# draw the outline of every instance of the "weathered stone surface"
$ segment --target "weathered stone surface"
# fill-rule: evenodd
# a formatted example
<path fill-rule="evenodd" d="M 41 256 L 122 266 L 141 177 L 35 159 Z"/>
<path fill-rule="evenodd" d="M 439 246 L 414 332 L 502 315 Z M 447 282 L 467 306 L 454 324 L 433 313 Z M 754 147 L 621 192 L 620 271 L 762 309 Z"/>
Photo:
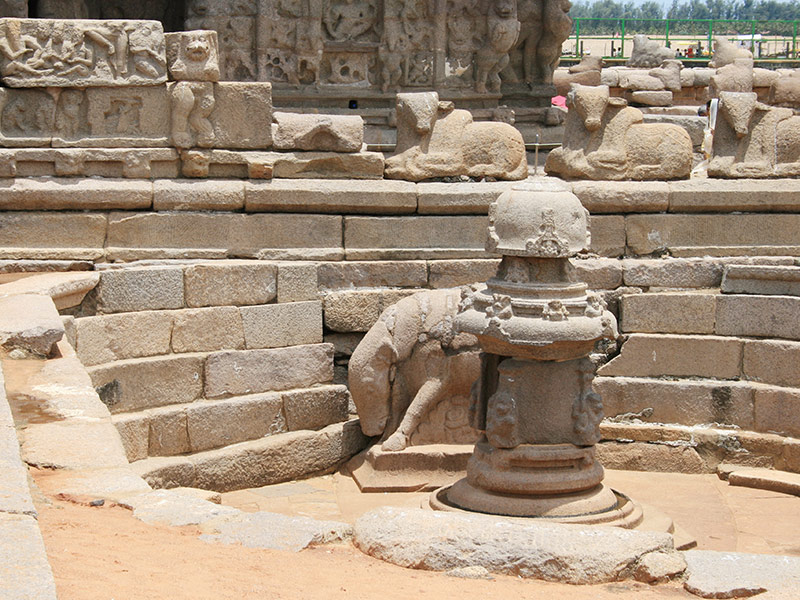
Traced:
<path fill-rule="evenodd" d="M 590 217 L 590 223 L 591 241 L 589 251 L 605 257 L 617 257 L 621 256 L 625 253 L 626 233 L 625 217 L 616 215 L 595 215 Z"/>
<path fill-rule="evenodd" d="M 48 297 L 35 294 L 22 294 L 12 296 L 0 297 L 0 344 L 5 350 L 10 351 L 17 349 L 41 356 L 49 355 L 54 345 L 64 336 L 65 330 L 61 319 L 52 300 Z"/>
<path fill-rule="evenodd" d="M 212 180 L 204 181 L 157 180 L 153 184 L 153 209 L 157 211 L 179 210 L 208 211 L 239 210 L 244 207 L 244 183 L 239 181 Z"/>
<path fill-rule="evenodd" d="M 226 258 L 231 255 L 273 259 L 321 259 L 342 258 L 342 217 L 333 215 L 270 214 L 254 215 L 180 212 L 182 213 L 111 213 L 107 244 L 112 254 L 126 258 L 174 258 L 199 257 Z"/>
<path fill-rule="evenodd" d="M 301 516 L 289 516 L 265 512 L 255 513 L 242 513 L 233 517 L 215 521 L 203 527 L 207 532 L 199 537 L 205 541 L 232 544 L 239 544 L 245 547 L 297 552 L 309 547 L 327 543 L 344 541 L 352 535 L 352 525 L 333 521 L 320 521 Z"/>
<path fill-rule="evenodd" d="M 3 181 L 0 185 L 0 208 L 7 210 L 99 210 L 118 209 L 122 210 L 149 209 L 153 200 L 153 184 L 148 181 L 133 181 L 122 179 L 24 178 Z"/>
<path fill-rule="evenodd" d="M 333 376 L 333 347 L 329 344 L 316 344 L 274 349 L 218 352 L 208 356 L 205 367 L 205 396 L 209 398 L 283 390 L 330 382 Z"/>
<path fill-rule="evenodd" d="M 241 514 L 239 510 L 231 507 L 223 506 L 207 501 L 168 490 L 161 489 L 125 498 L 120 503 L 132 510 L 134 517 L 146 523 L 155 524 L 162 524 L 174 526 L 197 525 L 216 518 L 221 518 L 233 517 Z"/>
<path fill-rule="evenodd" d="M 139 412 L 134 413 L 126 413 L 115 415 L 112 420 L 116 428 L 125 449 L 126 455 L 129 462 L 133 462 L 147 458 L 149 447 L 149 417 L 147 413 Z"/>
<path fill-rule="evenodd" d="M 681 553 L 671 553 L 651 552 L 642 557 L 634 574 L 635 579 L 653 584 L 667 581 L 682 574 L 686 570 L 687 566 L 686 562 Z"/>
<path fill-rule="evenodd" d="M 277 292 L 277 303 L 318 300 L 318 266 L 314 263 L 285 263 L 278 266 Z"/>
<path fill-rule="evenodd" d="M 322 303 L 318 301 L 309 301 L 246 307 L 240 308 L 246 346 L 249 349 L 272 348 L 305 344 L 322 343 Z"/>
<path fill-rule="evenodd" d="M 302 152 L 272 153 L 271 157 L 272 171 L 272 178 L 317 179 L 335 180 L 339 179 L 358 180 L 362 179 L 379 180 L 383 178 L 384 162 L 383 153 L 362 151 L 346 153 L 320 152 Z M 252 172 L 255 168 L 255 160 L 250 166 L 251 178 L 255 178 Z"/>
<path fill-rule="evenodd" d="M 755 390 L 754 403 L 755 407 L 754 426 L 756 431 L 775 433 L 796 437 L 800 437 L 800 390 L 772 387 L 760 387 Z"/>
<path fill-rule="evenodd" d="M 204 355 L 179 355 L 175 356 L 130 359 L 93 367 L 87 369 L 100 397 L 113 413 L 133 411 L 153 407 L 190 402 L 202 396 Z"/>
<path fill-rule="evenodd" d="M 715 331 L 715 315 L 717 294 L 711 293 L 649 293 L 622 296 L 620 328 L 623 332 L 701 334 L 740 335 L 735 332 L 723 332 L 718 327 Z"/>
<path fill-rule="evenodd" d="M 673 103 L 673 93 L 668 90 L 633 90 L 628 92 L 625 96 L 628 101 L 635 105 L 654 106 L 671 106 Z"/>
<path fill-rule="evenodd" d="M 484 244 L 486 238 L 487 218 L 476 216 L 422 216 L 418 217 L 344 217 L 344 240 L 347 259 L 363 260 L 386 259 L 485 257 Z"/>
<path fill-rule="evenodd" d="M 633 416 L 643 421 L 661 423 L 673 423 L 687 425 L 707 424 L 711 423 L 733 425 L 745 429 L 753 429 L 753 390 L 749 384 L 741 382 L 723 382 L 696 380 L 680 380 L 676 381 L 627 377 L 598 377 L 594 383 L 594 388 L 603 398 L 604 412 L 607 417 Z"/>
<path fill-rule="evenodd" d="M 172 352 L 179 353 L 213 351 L 227 349 L 242 349 L 244 345 L 244 334 L 241 315 L 236 307 L 227 306 L 209 308 L 184 310 L 174 313 L 171 343 Z"/>
<path fill-rule="evenodd" d="M 800 181 L 785 179 L 771 181 L 767 188 L 762 181 L 751 179 L 726 180 L 722 179 L 694 179 L 670 183 L 669 211 L 690 213 L 699 212 L 797 212 L 800 208 L 798 197 L 800 190 Z"/>
<path fill-rule="evenodd" d="M 273 145 L 278 150 L 295 150 L 341 152 L 357 152 L 362 148 L 364 133 L 364 122 L 361 116 L 350 115 L 308 114 L 297 113 L 275 112 L 273 116 Z"/>
<path fill-rule="evenodd" d="M 689 444 L 683 445 L 669 445 L 661 443 L 654 443 L 632 442 L 627 441 L 622 443 L 612 442 L 603 442 L 596 445 L 596 458 L 605 468 L 610 469 L 656 472 L 703 473 L 713 472 L 713 468 L 708 466 L 693 447 Z"/>
<path fill-rule="evenodd" d="M 800 496 L 800 474 L 770 469 L 748 468 L 740 468 L 732 467 L 731 471 L 728 475 L 727 479 L 731 485 L 748 487 L 773 491 Z"/>
<path fill-rule="evenodd" d="M 356 523 L 354 530 L 354 544 L 368 555 L 405 567 L 442 571 L 460 567 L 483 566 L 491 572 L 577 584 L 586 584 L 616 581 L 627 578 L 643 556 L 653 552 L 673 553 L 671 536 L 667 534 L 638 532 L 616 528 L 589 528 L 562 524 L 514 522 L 484 515 L 440 512 L 384 507 L 363 515 Z"/>
<path fill-rule="evenodd" d="M 166 456 L 186 453 L 190 451 L 186 412 L 180 407 L 165 407 L 148 410 L 148 417 L 149 429 L 148 456 Z"/>
<path fill-rule="evenodd" d="M 663 46 L 656 41 L 650 39 L 645 35 L 642 34 L 634 36 L 633 40 L 634 46 L 629 59 L 626 64 L 628 67 L 645 68 L 649 68 L 658 67 L 663 61 L 675 58 L 675 50 Z"/>
<path fill-rule="evenodd" d="M 797 557 L 694 550 L 685 552 L 688 577 L 683 586 L 691 593 L 706 598 L 732 598 L 749 597 L 768 591 L 765 598 L 774 594 L 776 598 L 790 598 L 797 590 L 800 585 L 800 561 Z"/>
<path fill-rule="evenodd" d="M 270 146 L 272 142 L 271 124 L 272 120 L 272 105 L 271 82 L 252 82 L 226 81 L 214 84 L 215 107 L 211 117 L 214 128 L 215 138 L 214 147 L 221 148 L 263 149 Z"/>
<path fill-rule="evenodd" d="M 760 340 L 748 340 L 744 345 L 742 368 L 743 375 L 747 379 L 773 385 L 789 387 L 800 387 L 800 375 L 796 367 L 800 358 L 800 343 L 788 341 Z"/>
<path fill-rule="evenodd" d="M 58 310 L 69 308 L 79 305 L 87 293 L 96 286 L 99 281 L 99 274 L 95 272 L 45 272 L 32 277 L 28 277 L 0 285 L 0 297 L 17 294 L 38 294 L 50 297 Z"/>
<path fill-rule="evenodd" d="M 337 466 L 364 448 L 367 441 L 356 421 L 331 425 L 319 431 L 303 431 L 291 432 L 203 453 L 192 457 L 195 473 L 195 486 L 207 489 L 226 491 L 278 483 L 327 471 Z"/>
<path fill-rule="evenodd" d="M 176 456 L 174 457 L 151 457 L 131 464 L 131 469 L 155 489 L 181 487 L 195 487 L 195 467 L 188 456 Z"/>
<path fill-rule="evenodd" d="M 37 521 L 31 516 L 0 513 L 0 592 L 6 600 L 57 600 L 56 589 L 53 576 Z"/>
<path fill-rule="evenodd" d="M 524 142 L 520 133 L 511 124 L 495 122 L 474 122 L 469 111 L 455 109 L 451 102 L 440 103 L 437 92 L 398 93 L 396 103 L 397 125 L 397 137 L 396 154 L 386 159 L 386 178 L 419 181 L 432 178 L 465 175 L 478 178 L 487 177 L 509 180 L 517 180 L 527 178 L 528 170 Z"/>
<path fill-rule="evenodd" d="M 663 182 L 631 182 L 577 181 L 572 184 L 572 192 L 580 199 L 582 204 L 592 213 L 663 212 L 669 207 L 670 184 Z"/>
<path fill-rule="evenodd" d="M 110 421 L 88 421 L 68 420 L 48 423 L 30 424 L 21 435 L 22 457 L 26 463 L 41 468 L 69 469 L 73 470 L 124 467 L 128 464 L 125 452 L 116 430 Z"/>
<path fill-rule="evenodd" d="M 188 439 L 191 452 L 198 452 L 284 432 L 287 428 L 282 412 L 282 401 L 280 395 L 273 393 L 267 393 L 240 397 L 214 402 L 207 401 L 194 403 L 186 407 Z"/>
<path fill-rule="evenodd" d="M 800 296 L 800 268 L 795 266 L 765 265 L 729 265 L 725 270 L 721 286 L 722 293 L 739 294 L 784 295 Z"/>
<path fill-rule="evenodd" d="M 545 166 L 545 172 L 568 178 L 603 180 L 658 180 L 689 178 L 692 163 L 692 142 L 687 132 L 677 125 L 661 123 L 644 124 L 642 112 L 632 107 L 622 98 L 611 97 L 608 86 L 583 86 L 575 84 L 566 98 L 569 107 L 562 146 L 549 152 Z"/>
<path fill-rule="evenodd" d="M 715 333 L 722 335 L 737 335 L 780 338 L 800 340 L 800 325 L 795 316 L 800 308 L 800 298 L 792 296 L 766 296 L 721 294 L 717 299 Z"/>
<path fill-rule="evenodd" d="M 115 502 L 127 496 L 149 492 L 151 489 L 147 482 L 136 474 L 127 465 L 123 467 L 101 468 L 88 468 L 84 470 L 76 470 L 60 471 L 58 475 L 56 493 L 85 500 L 102 499 Z"/>
<path fill-rule="evenodd" d="M 676 288 L 712 288 L 720 285 L 724 266 L 722 261 L 706 258 L 668 258 L 664 259 L 623 259 L 624 279 L 624 284 L 630 286 Z"/>
<path fill-rule="evenodd" d="M 0 216 L 0 247 L 8 249 L 18 248 L 23 249 L 49 249 L 45 252 L 41 252 L 43 258 L 98 258 L 102 253 L 106 231 L 106 215 L 61 213 L 3 212 Z M 40 258 L 32 255 L 36 253 L 25 252 L 23 258 Z M 58 249 L 70 249 L 59 254 Z M 3 256 L 8 257 L 7 251 Z"/>
<path fill-rule="evenodd" d="M 126 359 L 169 353 L 173 319 L 172 313 L 159 311 L 140 311 L 138 312 L 88 317 L 76 319 L 77 340 L 76 351 L 79 358 L 86 367 Z"/>
<path fill-rule="evenodd" d="M 570 261 L 575 270 L 575 276 L 576 280 L 586 283 L 590 289 L 615 289 L 621 286 L 623 282 L 623 267 L 621 261 L 610 259 L 599 259 L 595 258 L 577 259 Z"/>
<path fill-rule="evenodd" d="M 783 75 L 771 84 L 769 94 L 769 104 L 775 106 L 780 106 L 792 108 L 796 108 L 800 107 L 800 80 L 793 71 L 790 75 Z"/>
<path fill-rule="evenodd" d="M 427 264 L 423 261 L 348 261 L 336 263 L 321 263 L 318 268 L 318 285 L 322 290 L 331 289 L 370 287 L 420 287 L 427 284 Z"/>
<path fill-rule="evenodd" d="M 670 376 L 685 377 L 699 377 L 719 379 L 737 379 L 741 376 L 742 348 L 747 348 L 750 342 L 743 344 L 743 340 L 728 337 L 685 335 L 632 334 L 622 345 L 622 353 L 598 369 L 598 375 L 605 376 L 650 377 Z"/>
<path fill-rule="evenodd" d="M 428 182 L 418 183 L 416 187 L 417 191 L 418 214 L 485 214 L 490 204 L 495 201 L 500 194 L 515 184 L 507 182 L 482 182 L 452 183 Z"/>
<path fill-rule="evenodd" d="M 169 78 L 173 80 L 202 81 L 218 81 L 220 76 L 219 63 L 218 35 L 216 31 L 196 30 L 192 31 L 165 33 L 166 51 Z"/>
<path fill-rule="evenodd" d="M 736 214 L 723 214 L 707 215 L 671 214 L 667 215 L 631 215 L 626 217 L 627 242 L 632 254 L 644 255 L 673 248 L 695 248 L 699 251 L 709 247 L 750 247 L 748 254 L 763 255 L 765 251 L 760 247 L 777 246 L 797 246 L 796 232 L 800 224 L 800 215 Z M 726 256 L 744 253 L 740 250 L 734 253 L 728 252 Z M 783 254 L 793 254 L 791 249 Z"/>
<path fill-rule="evenodd" d="M 96 291 L 97 309 L 98 313 L 109 313 L 181 308 L 184 306 L 184 295 L 183 270 L 178 267 L 133 267 L 135 268 L 112 269 L 103 271 Z"/>
<path fill-rule="evenodd" d="M 37 19 L 1 19 L 0 24 L 11 50 L 0 59 L 4 85 L 15 87 L 152 86 L 166 81 L 166 59 L 163 26 L 159 21 L 132 21 L 110 20 L 106 21 Z M 27 45 L 29 39 L 34 47 L 31 52 L 21 52 Z M 53 42 L 44 47 L 34 40 Z"/>
<path fill-rule="evenodd" d="M 213 263 L 194 265 L 185 270 L 186 305 L 193 307 L 237 305 L 266 304 L 275 298 L 277 291 L 277 265 L 255 261 L 227 261 L 223 263 Z"/>
<path fill-rule="evenodd" d="M 473 259 L 471 260 L 452 260 L 428 261 L 429 279 L 430 286 L 434 288 L 446 288 L 486 281 L 496 274 L 500 259 Z"/>
<path fill-rule="evenodd" d="M 349 403 L 350 397 L 346 386 L 338 385 L 290 391 L 282 394 L 287 430 L 316 430 L 321 429 L 331 424 L 348 420 L 349 416 Z"/>
<path fill-rule="evenodd" d="M 377 290 L 361 290 L 359 291 L 340 291 L 328 293 L 325 297 L 324 306 L 324 316 L 326 329 L 341 332 L 367 331 L 377 320 L 384 307 L 382 293 Z"/>
<path fill-rule="evenodd" d="M 385 181 L 293 179 L 289 181 L 275 179 L 267 182 L 246 182 L 245 187 L 246 200 L 245 205 L 247 212 L 275 211 L 290 212 L 383 213 L 411 213 L 415 211 L 417 203 L 415 185 L 407 182 Z"/>
<path fill-rule="evenodd" d="M 3 475 L 0 479 L 0 513 L 8 513 L 25 514 L 36 517 L 37 513 L 30 494 L 27 477 L 27 468 L 23 463 L 20 457 L 20 450 L 14 421 L 5 394 L 3 374 L 0 369 L 0 471 Z"/>

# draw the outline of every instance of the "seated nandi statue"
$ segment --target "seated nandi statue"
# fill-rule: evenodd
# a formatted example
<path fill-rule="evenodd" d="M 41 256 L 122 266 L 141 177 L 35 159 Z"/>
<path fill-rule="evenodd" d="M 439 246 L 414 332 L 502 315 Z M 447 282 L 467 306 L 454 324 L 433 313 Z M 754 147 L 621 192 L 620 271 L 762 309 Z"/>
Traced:
<path fill-rule="evenodd" d="M 769 106 L 758 102 L 756 93 L 722 91 L 720 95 L 714 133 L 711 159 L 708 168 L 708 176 L 731 178 L 755 178 L 800 176 L 800 118 L 792 109 Z"/>
<path fill-rule="evenodd" d="M 398 93 L 396 101 L 397 137 L 396 154 L 386 159 L 385 176 L 389 178 L 416 181 L 434 178 L 464 175 L 477 178 L 488 177 L 506 180 L 523 180 L 528 174 L 527 161 L 523 138 L 517 129 L 507 123 L 491 122 L 474 122 L 469 111 L 456 109 L 452 102 L 440 102 L 437 92 Z"/>
<path fill-rule="evenodd" d="M 600 180 L 662 180 L 688 178 L 692 164 L 692 144 L 689 135 L 682 127 L 671 124 L 644 124 L 641 110 L 628 106 L 624 99 L 610 96 L 608 86 L 585 86 L 574 83 L 567 97 L 568 112 L 562 146 L 550 152 L 544 169 L 547 173 L 569 178 L 582 178 Z"/>
<path fill-rule="evenodd" d="M 478 376 L 480 364 L 479 349 L 476 338 L 470 334 L 454 332 L 453 323 L 461 297 L 460 289 L 423 291 L 403 299 L 385 310 L 354 351 L 349 363 L 349 388 L 359 416 L 362 430 L 368 436 L 380 436 L 381 450 L 400 451 L 412 444 L 474 443 L 479 433 L 469 425 L 470 388 Z"/>

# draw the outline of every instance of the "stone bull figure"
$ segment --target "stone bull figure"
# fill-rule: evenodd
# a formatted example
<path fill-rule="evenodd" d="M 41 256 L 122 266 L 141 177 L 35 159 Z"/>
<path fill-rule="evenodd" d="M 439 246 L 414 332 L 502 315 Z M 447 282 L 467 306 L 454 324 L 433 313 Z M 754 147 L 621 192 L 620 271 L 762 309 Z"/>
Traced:
<path fill-rule="evenodd" d="M 546 172 L 568 178 L 582 178 L 600 180 L 661 180 L 689 178 L 692 163 L 692 144 L 688 133 L 679 126 L 671 124 L 644 124 L 642 111 L 628 106 L 624 99 L 610 96 L 608 86 L 587 86 L 573 84 L 567 97 L 568 112 L 562 146 L 549 153 L 545 167 Z"/>
<path fill-rule="evenodd" d="M 708 169 L 709 176 L 731 178 L 755 178 L 800 176 L 800 116 L 795 115 L 792 109 L 768 106 L 757 101 L 757 94 L 750 92 L 720 92 L 719 106 L 715 125 L 711 158 Z"/>
<path fill-rule="evenodd" d="M 437 92 L 398 93 L 396 101 L 397 135 L 396 154 L 386 159 L 385 176 L 389 178 L 416 181 L 434 178 L 464 175 L 477 178 L 488 177 L 506 180 L 523 180 L 528 174 L 526 153 L 522 136 L 511 124 L 495 122 L 474 122 L 469 111 L 456 109 L 452 102 L 440 102 Z"/>
<path fill-rule="evenodd" d="M 478 376 L 480 367 L 479 348 L 475 336 L 454 332 L 453 323 L 461 296 L 458 288 L 421 292 L 405 298 L 385 310 L 354 351 L 349 363 L 349 388 L 359 416 L 362 429 L 366 435 L 381 436 L 382 450 L 399 451 L 411 445 L 439 443 L 473 443 L 479 434 L 469 425 L 470 388 Z"/>

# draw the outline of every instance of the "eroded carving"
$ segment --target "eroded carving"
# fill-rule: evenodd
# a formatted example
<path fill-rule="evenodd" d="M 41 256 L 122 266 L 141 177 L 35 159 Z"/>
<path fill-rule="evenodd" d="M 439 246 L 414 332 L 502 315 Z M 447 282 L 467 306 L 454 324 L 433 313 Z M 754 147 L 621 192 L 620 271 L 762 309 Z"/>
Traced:
<path fill-rule="evenodd" d="M 494 0 L 490 6 L 487 18 L 487 36 L 484 44 L 478 51 L 475 57 L 476 67 L 475 90 L 480 93 L 486 93 L 488 89 L 496 93 L 500 91 L 501 84 L 500 73 L 509 63 L 509 52 L 516 42 L 520 31 L 520 23 L 517 18 L 516 0 Z"/>
<path fill-rule="evenodd" d="M 219 52 L 217 35 L 216 31 L 188 31 L 190 32 L 171 33 L 165 34 L 170 79 L 175 80 L 200 81 L 218 81 L 220 76 L 218 57 Z"/>
<path fill-rule="evenodd" d="M 194 82 L 183 81 L 175 83 L 171 90 L 172 118 L 172 142 L 178 148 L 190 148 L 196 145 L 200 147 L 212 147 L 216 139 L 214 128 L 209 118 L 214 109 L 216 103 L 213 84 L 209 82 Z"/>
<path fill-rule="evenodd" d="M 692 163 L 692 145 L 688 133 L 680 126 L 669 124 L 645 124 L 640 110 L 627 106 L 625 99 L 611 97 L 607 86 L 583 86 L 574 83 L 567 99 L 569 109 L 562 146 L 549 153 L 545 167 L 546 172 L 572 178 L 605 179 L 617 180 L 628 179 L 639 180 L 688 178 Z"/>
<path fill-rule="evenodd" d="M 645 68 L 652 68 L 660 66 L 663 61 L 675 58 L 675 50 L 661 45 L 658 42 L 650 40 L 647 35 L 641 34 L 633 36 L 633 49 L 630 57 L 626 64 L 630 67 Z"/>

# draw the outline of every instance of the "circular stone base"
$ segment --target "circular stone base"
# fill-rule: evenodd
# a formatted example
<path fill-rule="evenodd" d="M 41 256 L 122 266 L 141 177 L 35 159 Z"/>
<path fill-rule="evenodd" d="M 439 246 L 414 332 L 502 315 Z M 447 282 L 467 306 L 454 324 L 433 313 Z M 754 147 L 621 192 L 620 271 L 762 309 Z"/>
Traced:
<path fill-rule="evenodd" d="M 557 496 L 530 496 L 498 494 L 473 487 L 463 478 L 452 486 L 441 488 L 432 493 L 429 499 L 429 505 L 434 510 L 470 513 L 476 512 L 493 515 L 532 519 L 540 519 L 552 522 L 568 523 L 589 525 L 598 524 L 628 528 L 634 528 L 642 522 L 643 514 L 642 508 L 626 496 L 609 488 L 602 484 L 587 492 Z"/>

